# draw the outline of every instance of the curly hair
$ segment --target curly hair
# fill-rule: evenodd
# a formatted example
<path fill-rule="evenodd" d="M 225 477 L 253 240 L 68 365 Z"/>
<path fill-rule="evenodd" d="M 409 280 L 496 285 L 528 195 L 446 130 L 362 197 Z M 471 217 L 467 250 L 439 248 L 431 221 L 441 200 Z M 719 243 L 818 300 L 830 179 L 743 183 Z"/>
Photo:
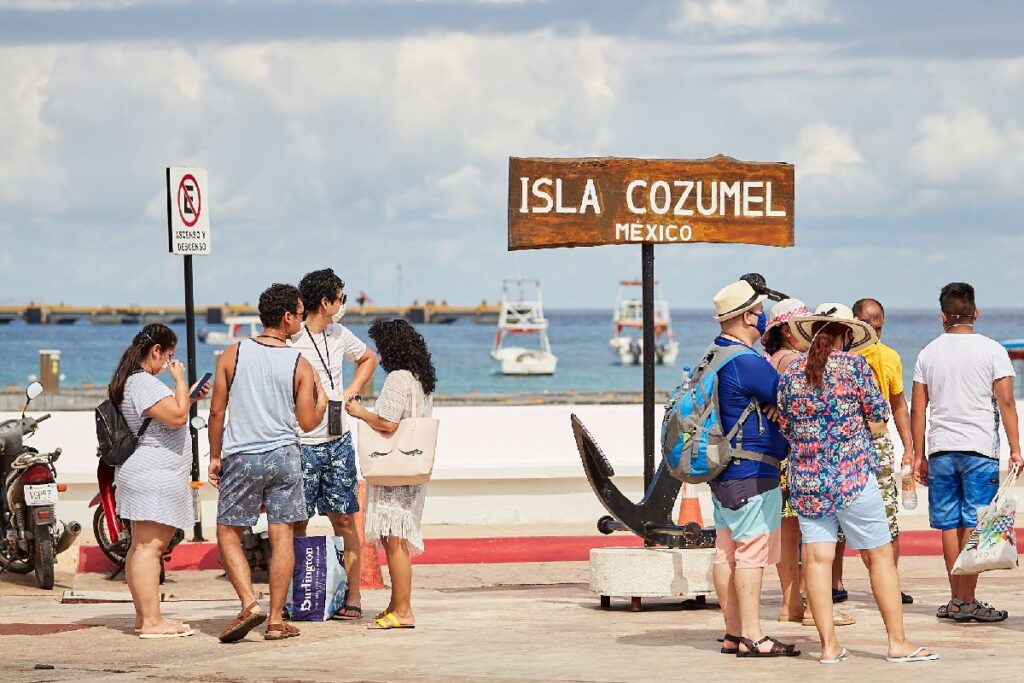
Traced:
<path fill-rule="evenodd" d="M 814 339 L 807 353 L 806 370 L 807 383 L 813 388 L 820 390 L 824 388 L 824 371 L 837 339 L 841 339 L 850 333 L 850 328 L 841 323 L 833 323 L 817 322 L 812 327 Z"/>
<path fill-rule="evenodd" d="M 266 289 L 260 296 L 258 308 L 260 320 L 264 327 L 271 328 L 277 327 L 282 321 L 286 313 L 297 314 L 300 297 L 299 291 L 296 287 L 287 284 L 275 283 Z"/>
<path fill-rule="evenodd" d="M 323 299 L 333 302 L 338 298 L 338 291 L 345 288 L 345 282 L 330 268 L 308 272 L 300 281 L 298 287 L 304 306 L 306 316 L 317 311 Z"/>
<path fill-rule="evenodd" d="M 769 356 L 773 355 L 785 346 L 785 341 L 782 325 L 778 325 L 769 330 L 762 338 L 762 345 L 765 351 Z"/>
<path fill-rule="evenodd" d="M 146 326 L 134 337 L 130 345 L 124 350 L 108 386 L 108 397 L 115 405 L 120 406 L 124 399 L 124 390 L 127 379 L 133 374 L 142 370 L 141 362 L 153 347 L 158 345 L 164 350 L 176 348 L 177 339 L 176 334 L 166 325 L 155 323 Z"/>
<path fill-rule="evenodd" d="M 437 379 L 430 352 L 422 335 L 405 319 L 375 319 L 367 332 L 377 348 L 381 366 L 387 372 L 402 370 L 410 371 L 420 383 L 425 394 L 431 394 L 435 392 Z"/>

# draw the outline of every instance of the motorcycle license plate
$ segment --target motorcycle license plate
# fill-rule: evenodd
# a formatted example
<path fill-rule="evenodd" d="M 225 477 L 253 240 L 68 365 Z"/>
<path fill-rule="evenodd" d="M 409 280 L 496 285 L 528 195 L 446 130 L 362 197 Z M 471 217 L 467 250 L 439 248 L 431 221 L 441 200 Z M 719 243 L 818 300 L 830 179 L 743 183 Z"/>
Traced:
<path fill-rule="evenodd" d="M 57 488 L 56 484 L 45 484 L 41 485 L 26 485 L 24 488 L 25 501 L 27 506 L 36 506 L 55 505 L 57 502 Z"/>

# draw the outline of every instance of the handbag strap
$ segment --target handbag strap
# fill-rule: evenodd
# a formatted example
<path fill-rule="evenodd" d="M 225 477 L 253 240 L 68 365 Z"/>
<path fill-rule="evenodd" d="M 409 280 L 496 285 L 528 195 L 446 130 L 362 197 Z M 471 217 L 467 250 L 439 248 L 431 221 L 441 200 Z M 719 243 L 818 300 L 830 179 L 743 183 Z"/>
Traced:
<path fill-rule="evenodd" d="M 1009 470 L 1004 480 L 998 489 L 995 498 L 992 500 L 1001 502 L 1005 500 L 1011 490 L 1015 485 L 1021 473 L 1021 466 L 1015 463 Z"/>
<path fill-rule="evenodd" d="M 427 403 L 432 404 L 432 395 L 428 398 L 423 390 L 422 386 L 413 374 L 413 382 L 414 388 L 412 398 L 412 409 L 410 417 L 415 418 L 419 417 L 419 409 L 422 403 Z M 427 406 L 432 408 L 432 405 Z"/>

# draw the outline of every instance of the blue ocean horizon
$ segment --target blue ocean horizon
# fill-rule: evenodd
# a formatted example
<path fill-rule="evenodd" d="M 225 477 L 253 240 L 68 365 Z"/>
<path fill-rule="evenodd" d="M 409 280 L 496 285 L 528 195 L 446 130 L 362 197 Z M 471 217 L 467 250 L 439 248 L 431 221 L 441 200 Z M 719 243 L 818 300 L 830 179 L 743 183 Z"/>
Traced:
<path fill-rule="evenodd" d="M 607 309 L 549 309 L 546 313 L 550 322 L 549 335 L 554 353 L 560 358 L 556 375 L 548 377 L 506 377 L 497 373 L 494 361 L 489 356 L 496 327 L 462 320 L 450 325 L 422 325 L 418 327 L 429 345 L 438 374 L 438 394 L 526 394 L 641 391 L 642 383 L 640 366 L 620 366 L 607 343 L 611 335 L 611 311 Z M 29 325 L 19 321 L 0 326 L 0 386 L 23 386 L 39 373 L 39 350 L 54 349 L 61 351 L 62 387 L 71 388 L 106 384 L 123 348 L 128 344 L 139 327 L 126 325 L 94 325 L 88 322 L 71 325 Z M 905 383 L 911 385 L 914 361 L 922 348 L 942 332 L 938 309 L 889 309 L 882 340 L 902 355 Z M 657 366 L 656 385 L 659 390 L 671 390 L 679 381 L 683 366 L 693 364 L 716 334 L 717 325 L 707 310 L 681 309 L 672 311 L 673 329 L 681 348 L 678 362 L 673 366 Z M 976 330 L 999 341 L 1024 337 L 1024 309 L 984 309 Z M 197 373 L 214 370 L 214 352 L 224 348 L 197 342 Z M 347 327 L 369 344 L 365 323 Z M 171 326 L 183 341 L 184 324 Z M 176 352 L 183 361 L 187 354 L 182 342 Z M 198 329 L 227 329 L 199 324 Z M 375 384 L 379 387 L 384 375 L 380 370 Z"/>

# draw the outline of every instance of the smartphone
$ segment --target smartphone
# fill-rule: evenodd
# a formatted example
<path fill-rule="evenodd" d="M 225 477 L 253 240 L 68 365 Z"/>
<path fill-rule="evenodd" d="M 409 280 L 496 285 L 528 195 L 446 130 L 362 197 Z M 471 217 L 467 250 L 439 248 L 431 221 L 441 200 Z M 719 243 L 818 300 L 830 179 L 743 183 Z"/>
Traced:
<path fill-rule="evenodd" d="M 212 373 L 208 372 L 201 377 L 192 393 L 189 398 L 193 400 L 199 397 L 200 393 L 202 390 L 212 377 Z"/>

